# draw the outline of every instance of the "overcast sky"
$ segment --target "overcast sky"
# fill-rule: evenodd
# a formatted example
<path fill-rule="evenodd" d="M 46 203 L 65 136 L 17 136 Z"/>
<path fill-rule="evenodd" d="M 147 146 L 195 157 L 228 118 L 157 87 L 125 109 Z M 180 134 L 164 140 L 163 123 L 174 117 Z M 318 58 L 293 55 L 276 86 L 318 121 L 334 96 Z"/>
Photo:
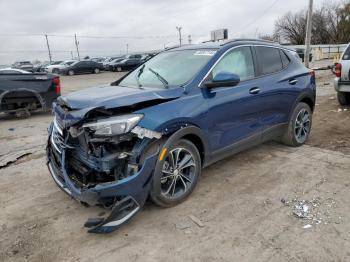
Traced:
<path fill-rule="evenodd" d="M 175 26 L 182 26 L 183 41 L 187 43 L 188 35 L 192 35 L 192 44 L 210 39 L 210 30 L 221 28 L 229 28 L 229 38 L 240 37 L 253 37 L 260 34 L 272 34 L 275 20 L 287 12 L 299 10 L 307 7 L 308 0 L 173 0 L 64 0 L 0 0 L 0 64 L 9 64 L 17 60 L 48 60 L 48 56 L 44 34 L 49 34 L 49 41 L 52 51 L 53 59 L 70 59 L 72 50 L 74 57 L 76 53 L 73 34 L 77 33 L 81 55 L 98 56 L 117 55 L 121 53 L 125 53 L 127 44 L 130 52 L 159 49 L 168 46 L 178 44 L 178 33 Z M 320 5 L 321 0 L 316 0 L 316 6 Z"/>

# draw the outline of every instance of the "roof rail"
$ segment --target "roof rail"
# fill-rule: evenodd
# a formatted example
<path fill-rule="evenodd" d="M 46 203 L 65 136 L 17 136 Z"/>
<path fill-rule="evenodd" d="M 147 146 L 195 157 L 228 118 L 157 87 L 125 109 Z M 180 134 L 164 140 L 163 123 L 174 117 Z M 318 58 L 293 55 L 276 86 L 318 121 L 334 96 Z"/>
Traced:
<path fill-rule="evenodd" d="M 187 46 L 189 44 L 183 44 L 181 45 L 176 45 L 167 47 L 163 50 L 165 51 L 173 49 L 184 46 Z"/>
<path fill-rule="evenodd" d="M 271 43 L 278 44 L 278 43 L 268 40 L 261 39 L 247 38 L 239 38 L 235 39 L 230 39 L 221 44 L 221 46 L 223 46 L 230 43 L 241 41 L 259 42 Z"/>

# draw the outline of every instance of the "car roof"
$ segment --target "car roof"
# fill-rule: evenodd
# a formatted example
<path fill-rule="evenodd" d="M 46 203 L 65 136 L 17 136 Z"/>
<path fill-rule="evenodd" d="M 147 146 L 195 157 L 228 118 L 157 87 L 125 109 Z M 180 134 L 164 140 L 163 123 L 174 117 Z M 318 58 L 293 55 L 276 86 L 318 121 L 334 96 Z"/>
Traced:
<path fill-rule="evenodd" d="M 170 50 L 181 50 L 202 49 L 220 49 L 226 47 L 230 47 L 242 45 L 260 45 L 273 46 L 293 51 L 295 51 L 294 49 L 284 46 L 283 46 L 278 43 L 266 40 L 256 39 L 231 39 L 226 41 L 218 42 L 207 42 L 199 44 L 177 46 L 171 47 L 165 50 L 165 51 Z"/>
<path fill-rule="evenodd" d="M 31 73 L 30 72 L 20 69 L 18 69 L 9 67 L 7 68 L 1 68 L 0 71 L 14 71 L 20 73 L 27 74 Z"/>

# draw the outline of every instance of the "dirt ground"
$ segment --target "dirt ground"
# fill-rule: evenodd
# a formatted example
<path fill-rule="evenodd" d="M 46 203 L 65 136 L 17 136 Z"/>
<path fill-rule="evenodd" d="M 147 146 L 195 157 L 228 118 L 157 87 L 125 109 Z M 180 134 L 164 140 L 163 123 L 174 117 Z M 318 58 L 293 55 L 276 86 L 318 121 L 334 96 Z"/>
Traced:
<path fill-rule="evenodd" d="M 0 115 L 0 167 L 0 199 L 0 261 L 216 261 L 350 261 L 350 108 L 338 106 L 333 86 L 333 77 L 328 70 L 317 73 L 318 95 L 311 136 L 307 144 L 299 148 L 291 148 L 275 143 L 268 143 L 223 160 L 204 170 L 196 189 L 188 200 L 178 206 L 167 209 L 159 208 L 150 203 L 128 224 L 112 234 L 104 235 L 87 234 L 83 224 L 88 217 L 94 217 L 103 210 L 94 207 L 86 208 L 63 193 L 54 183 L 48 172 L 45 162 L 44 148 L 47 136 L 47 127 L 52 118 L 50 114 L 38 113 L 27 119 L 15 119 Z M 110 82 L 119 77 L 119 73 L 104 73 L 97 75 L 62 77 L 63 94 L 82 88 Z M 8 159 L 13 159 L 13 163 L 5 165 Z"/>

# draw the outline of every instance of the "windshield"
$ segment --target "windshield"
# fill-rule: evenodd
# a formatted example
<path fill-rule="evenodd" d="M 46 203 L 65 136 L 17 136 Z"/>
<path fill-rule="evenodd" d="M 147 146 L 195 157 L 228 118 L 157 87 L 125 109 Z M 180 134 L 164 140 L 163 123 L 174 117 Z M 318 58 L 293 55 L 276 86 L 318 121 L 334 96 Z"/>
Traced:
<path fill-rule="evenodd" d="M 121 58 L 120 58 L 118 59 L 112 60 L 111 63 L 116 63 L 121 61 L 125 59 Z"/>
<path fill-rule="evenodd" d="M 74 61 L 74 62 L 69 65 L 72 66 L 73 66 L 80 62 L 81 61 Z"/>
<path fill-rule="evenodd" d="M 63 65 L 70 65 L 76 62 L 77 61 L 66 61 L 68 62 L 64 62 Z"/>
<path fill-rule="evenodd" d="M 175 50 L 162 53 L 149 60 L 131 73 L 120 82 L 119 85 L 124 86 L 132 86 L 141 87 L 145 86 L 152 87 L 160 87 L 177 86 L 185 84 L 195 76 L 204 65 L 208 62 L 211 57 L 215 54 L 216 50 L 212 49 L 204 49 L 200 50 Z"/>

